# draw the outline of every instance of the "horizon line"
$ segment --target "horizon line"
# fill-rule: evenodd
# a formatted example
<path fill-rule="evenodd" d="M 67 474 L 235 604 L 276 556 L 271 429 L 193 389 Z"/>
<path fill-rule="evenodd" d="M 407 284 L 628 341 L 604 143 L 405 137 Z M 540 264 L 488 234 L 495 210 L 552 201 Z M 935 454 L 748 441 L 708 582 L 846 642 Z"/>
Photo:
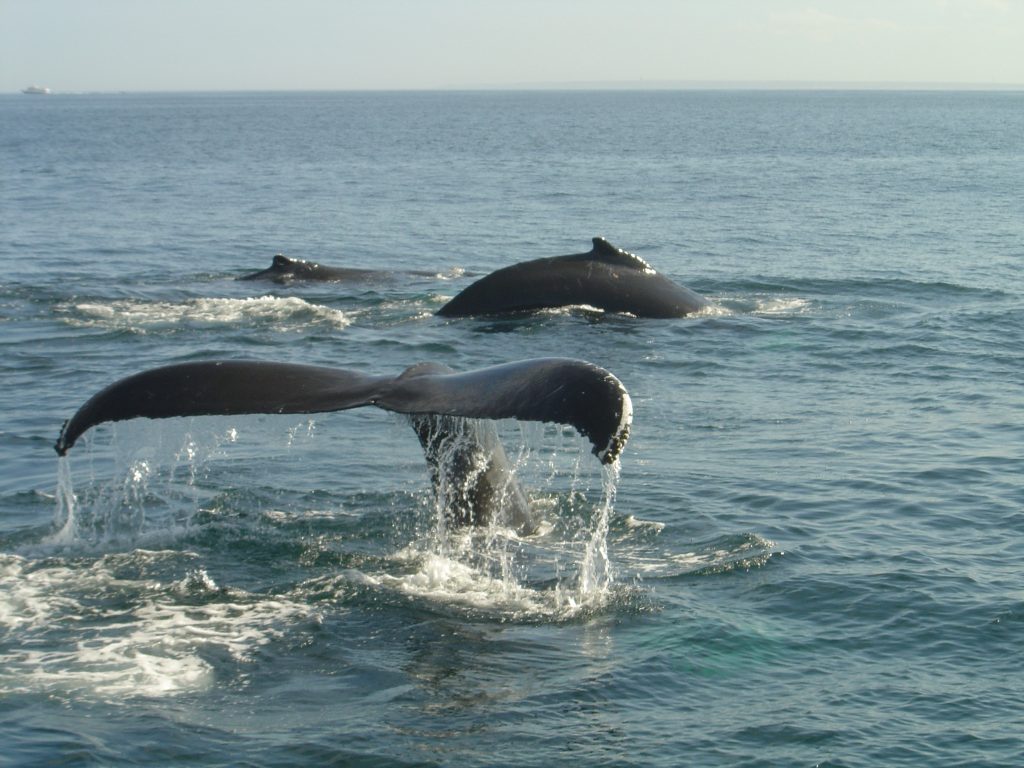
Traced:
<path fill-rule="evenodd" d="M 326 93 L 502 91 L 621 91 L 752 90 L 775 91 L 793 90 L 864 91 L 1007 91 L 1024 90 L 1024 83 L 973 81 L 877 81 L 747 80 L 642 80 L 621 81 L 546 81 L 511 83 L 484 83 L 455 85 L 297 88 L 251 87 L 202 89 L 190 88 L 126 89 L 122 88 L 100 89 L 50 90 L 49 95 L 214 93 Z M 5 93 L 23 95 L 23 87 Z"/>

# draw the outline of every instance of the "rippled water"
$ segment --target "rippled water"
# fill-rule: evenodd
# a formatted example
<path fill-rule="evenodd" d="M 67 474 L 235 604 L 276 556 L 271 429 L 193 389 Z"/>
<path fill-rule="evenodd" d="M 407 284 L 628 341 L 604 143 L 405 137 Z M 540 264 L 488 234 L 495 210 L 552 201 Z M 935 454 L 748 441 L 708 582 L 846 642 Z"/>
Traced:
<path fill-rule="evenodd" d="M 691 93 L 245 94 L 0 98 L 1 365 L 0 412 L 0 738 L 9 764 L 184 764 L 546 765 L 569 759 L 589 765 L 1017 765 L 1024 756 L 1022 689 L 1024 470 L 1024 215 L 1024 97 L 1015 93 Z M 405 418 L 371 409 L 324 415 L 225 417 L 126 422 L 96 429 L 60 463 L 51 449 L 63 420 L 103 385 L 148 366 L 194 359 L 252 357 L 394 374 L 423 359 L 465 369 L 549 354 L 584 358 L 616 373 L 634 398 L 634 425 L 618 474 L 603 472 L 581 438 L 559 427 L 501 423 L 501 437 L 544 525 L 531 537 L 496 527 L 467 534 L 440 525 L 420 447 Z M 576 309 L 515 318 L 440 319 L 432 313 L 475 277 L 518 260 L 583 251 L 600 234 L 713 300 L 713 310 L 681 320 L 644 320 Z M 274 253 L 388 272 L 377 282 L 283 286 L 234 280 L 268 265 Z"/>

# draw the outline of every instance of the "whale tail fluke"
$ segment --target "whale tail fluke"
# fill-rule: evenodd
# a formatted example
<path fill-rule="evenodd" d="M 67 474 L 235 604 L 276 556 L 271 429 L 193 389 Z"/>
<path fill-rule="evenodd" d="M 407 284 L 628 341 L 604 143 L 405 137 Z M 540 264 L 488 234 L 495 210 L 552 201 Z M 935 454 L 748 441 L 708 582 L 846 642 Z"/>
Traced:
<path fill-rule="evenodd" d="M 610 372 L 584 361 L 545 357 L 459 373 L 430 362 L 412 366 L 397 377 L 377 376 L 336 368 L 256 361 L 225 360 L 182 363 L 143 371 L 115 382 L 89 399 L 64 425 L 54 449 L 63 456 L 88 429 L 101 423 L 140 418 L 168 418 L 176 416 L 309 413 L 336 411 L 369 405 L 400 413 L 487 419 L 514 419 L 569 424 L 591 441 L 594 452 L 604 464 L 616 460 L 628 438 L 633 409 L 626 389 Z"/>

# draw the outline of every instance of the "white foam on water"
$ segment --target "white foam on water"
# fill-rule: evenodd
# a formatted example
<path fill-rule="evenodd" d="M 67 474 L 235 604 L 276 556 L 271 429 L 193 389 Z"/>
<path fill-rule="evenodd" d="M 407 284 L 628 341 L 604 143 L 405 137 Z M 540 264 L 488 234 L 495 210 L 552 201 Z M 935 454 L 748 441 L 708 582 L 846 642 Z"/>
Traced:
<path fill-rule="evenodd" d="M 786 315 L 801 314 L 807 311 L 810 307 L 810 302 L 806 299 L 795 297 L 777 297 L 779 298 L 761 299 L 757 299 L 755 312 L 759 314 L 772 315 Z"/>
<path fill-rule="evenodd" d="M 467 273 L 464 267 L 455 266 L 443 271 L 439 271 L 432 276 L 437 279 L 448 280 L 460 278 Z"/>
<path fill-rule="evenodd" d="M 43 627 L 55 614 L 73 610 L 77 604 L 69 598 L 51 594 L 49 587 L 49 578 L 63 578 L 69 581 L 72 577 L 71 568 L 54 568 L 47 577 L 39 577 L 30 572 L 23 557 L 0 554 L 0 627 L 5 634 L 25 626 Z"/>
<path fill-rule="evenodd" d="M 565 305 L 557 307 L 542 308 L 535 311 L 539 314 L 555 316 L 571 315 L 580 313 L 585 314 L 595 314 L 602 315 L 607 314 L 604 309 L 584 303 L 579 304 Z M 627 315 L 630 313 L 622 313 Z"/>
<path fill-rule="evenodd" d="M 166 584 L 146 579 L 128 580 L 115 576 L 126 560 L 177 561 L 185 557 L 177 552 L 138 553 L 104 557 L 89 567 L 33 562 L 17 556 L 0 555 L 0 630 L 5 637 L 17 629 L 18 644 L 0 643 L 0 695 L 21 692 L 113 700 L 144 696 L 166 696 L 205 690 L 215 683 L 224 658 L 238 664 L 250 662 L 258 649 L 284 636 L 295 625 L 320 619 L 313 607 L 286 597 L 253 595 L 239 590 L 220 590 L 205 571 L 195 570 L 179 581 Z"/>
<path fill-rule="evenodd" d="M 425 552 L 410 546 L 398 554 L 394 560 L 405 562 L 409 569 L 405 574 L 371 573 L 353 570 L 344 573 L 347 580 L 378 590 L 396 593 L 415 600 L 435 605 L 441 611 L 464 611 L 472 616 L 501 621 L 517 621 L 570 620 L 586 611 L 600 610 L 605 604 L 605 594 L 583 594 L 573 586 L 559 583 L 549 588 L 529 586 L 507 576 L 497 577 L 460 559 L 435 552 Z"/>
<path fill-rule="evenodd" d="M 715 300 L 709 300 L 708 305 L 694 313 L 688 315 L 689 318 L 712 317 L 719 317 L 731 315 L 735 313 L 727 307 L 723 306 Z"/>
<path fill-rule="evenodd" d="M 645 520 L 637 518 L 633 515 L 629 515 L 624 518 L 624 523 L 627 529 L 648 530 L 659 533 L 666 527 L 664 522 Z"/>
<path fill-rule="evenodd" d="M 297 330 L 312 323 L 342 330 L 353 322 L 348 313 L 311 303 L 297 297 L 261 296 L 241 299 L 219 298 L 199 298 L 176 302 L 121 300 L 106 303 L 78 302 L 59 305 L 57 311 L 66 314 L 68 323 L 80 327 L 99 327 L 144 333 L 149 330 L 170 329 L 183 325 L 192 327 L 199 326 L 240 325 L 255 323 L 272 323 L 281 331 Z"/>
<path fill-rule="evenodd" d="M 714 573 L 725 572 L 740 568 L 748 569 L 763 566 L 774 555 L 781 554 L 772 541 L 753 534 L 714 540 L 692 551 L 682 552 L 628 553 L 625 557 L 626 565 L 630 570 L 648 577 L 670 577 L 693 573 Z"/>
<path fill-rule="evenodd" d="M 730 296 L 720 296 L 715 298 L 709 306 L 687 317 L 693 318 L 708 317 L 730 317 L 738 315 L 755 315 L 777 317 L 804 314 L 810 311 L 812 305 L 809 300 L 797 297 Z"/>
<path fill-rule="evenodd" d="M 537 591 L 521 586 L 513 580 L 493 577 L 457 559 L 434 552 L 423 553 L 407 548 L 397 558 L 403 560 L 415 560 L 415 568 L 412 572 L 401 575 L 382 574 L 374 576 L 367 575 L 368 582 L 376 586 L 435 603 L 459 606 L 487 614 L 495 613 L 514 616 L 530 616 L 548 613 L 542 597 Z"/>

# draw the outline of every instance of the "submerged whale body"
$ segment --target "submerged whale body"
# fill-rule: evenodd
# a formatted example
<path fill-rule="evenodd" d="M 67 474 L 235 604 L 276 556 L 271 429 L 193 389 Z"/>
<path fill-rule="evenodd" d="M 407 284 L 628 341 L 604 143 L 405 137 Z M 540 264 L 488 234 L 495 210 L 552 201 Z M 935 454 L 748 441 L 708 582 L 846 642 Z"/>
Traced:
<path fill-rule="evenodd" d="M 585 305 L 606 311 L 650 318 L 673 318 L 695 313 L 711 305 L 706 298 L 660 274 L 641 258 L 611 244 L 603 238 L 594 237 L 592 250 L 586 253 L 537 259 L 502 268 L 474 282 L 441 308 L 437 314 L 451 317 L 510 313 L 577 305 Z"/>
<path fill-rule="evenodd" d="M 239 277 L 240 280 L 271 280 L 277 282 L 288 282 L 294 280 L 331 281 L 354 281 L 378 279 L 386 274 L 374 270 L 332 267 L 324 266 L 312 261 L 291 258 L 282 254 L 275 254 L 270 268 Z"/>
<path fill-rule="evenodd" d="M 462 373 L 432 362 L 411 366 L 395 378 L 326 367 L 238 360 L 191 362 L 150 369 L 115 382 L 88 399 L 64 426 L 54 448 L 62 457 L 89 428 L 102 423 L 132 419 L 208 415 L 311 413 L 344 410 L 369 405 L 411 416 L 411 424 L 422 445 L 438 498 L 449 519 L 459 525 L 486 523 L 498 516 L 520 529 L 530 526 L 527 499 L 515 480 L 492 420 L 506 418 L 567 424 L 589 439 L 601 463 L 614 463 L 627 441 L 633 412 L 629 395 L 617 377 L 599 367 L 579 360 L 544 358 L 516 362 Z"/>
<path fill-rule="evenodd" d="M 268 280 L 280 283 L 286 283 L 294 281 L 345 282 L 368 282 L 394 279 L 394 272 L 357 268 L 334 267 L 322 265 L 316 262 L 290 257 L 276 253 L 269 268 L 239 277 L 238 280 Z M 406 274 L 425 275 L 429 276 L 436 274 L 428 271 L 411 271 Z"/>

